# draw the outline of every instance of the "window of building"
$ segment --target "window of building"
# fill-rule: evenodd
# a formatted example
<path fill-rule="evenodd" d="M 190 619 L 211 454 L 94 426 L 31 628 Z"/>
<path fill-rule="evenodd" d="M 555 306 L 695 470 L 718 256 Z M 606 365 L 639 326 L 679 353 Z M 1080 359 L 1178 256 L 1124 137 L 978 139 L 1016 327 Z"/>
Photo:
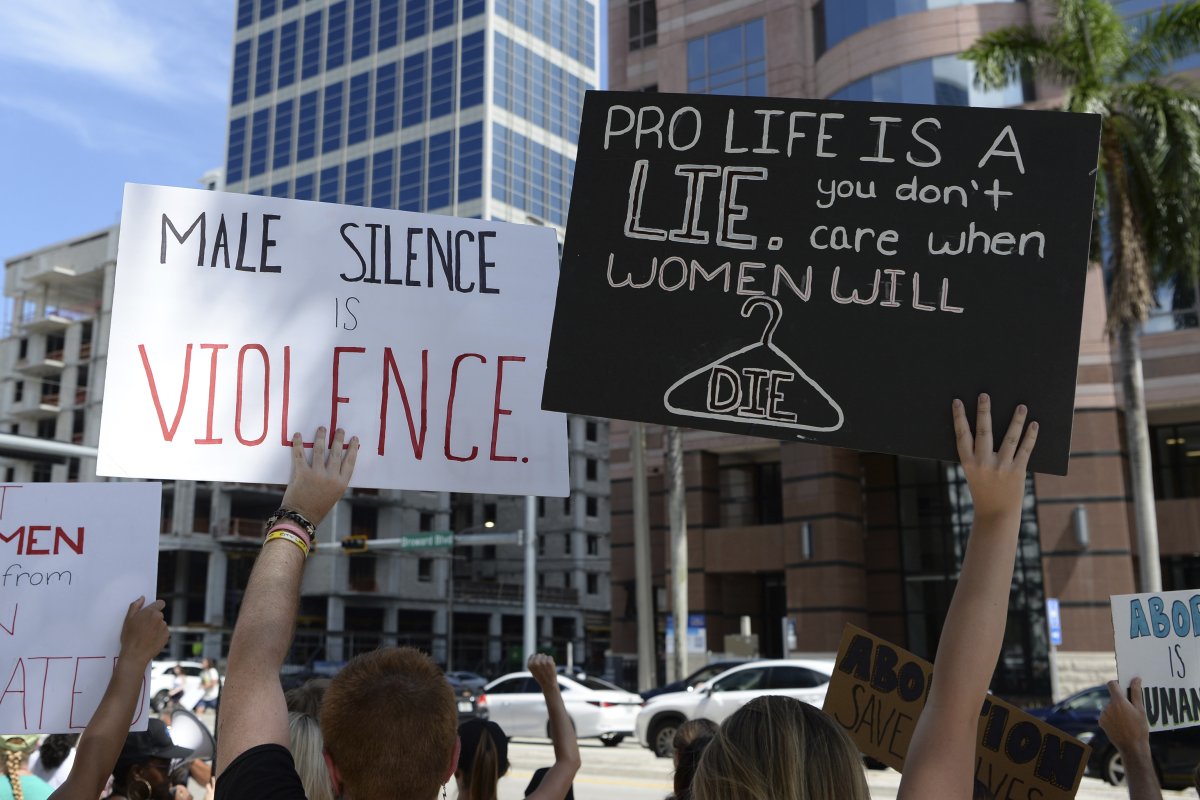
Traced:
<path fill-rule="evenodd" d="M 572 533 L 565 533 L 563 539 L 564 539 L 563 546 L 563 550 L 565 555 L 572 555 Z"/>
<path fill-rule="evenodd" d="M 537 540 L 537 553 L 540 557 L 545 555 L 545 535 L 536 536 Z"/>
<path fill-rule="evenodd" d="M 13 483 L 15 479 L 15 467 L 6 467 L 4 471 L 5 481 L 7 483 Z"/>
<path fill-rule="evenodd" d="M 937 8 L 995 2 L 1020 2 L 1024 0 L 834 0 L 825 6 L 822 20 L 827 46 L 831 48 L 855 33 L 893 18 Z"/>
<path fill-rule="evenodd" d="M 779 461 L 762 462 L 720 464 L 718 471 L 718 492 L 720 515 L 720 526 L 725 527 L 737 527 L 780 523 L 782 519 L 782 485 Z"/>
<path fill-rule="evenodd" d="M 297 124 L 297 138 L 296 161 L 300 162 L 313 157 L 316 153 L 317 124 L 319 99 L 318 92 L 314 90 L 301 96 Z"/>
<path fill-rule="evenodd" d="M 418 531 L 426 532 L 434 530 L 435 516 L 433 512 L 423 511 L 419 513 Z"/>
<path fill-rule="evenodd" d="M 249 95 L 250 75 L 250 68 L 253 40 L 248 39 L 236 44 L 233 64 L 231 92 L 231 105 L 237 105 L 246 101 Z"/>
<path fill-rule="evenodd" d="M 272 169 L 282 169 L 290 165 L 292 156 L 293 118 L 295 103 L 294 99 L 289 99 L 278 104 L 275 111 L 275 120 Z"/>
<path fill-rule="evenodd" d="M 585 500 L 585 512 L 587 517 L 592 518 L 598 517 L 599 513 L 599 507 L 598 498 L 589 495 Z"/>
<path fill-rule="evenodd" d="M 429 118 L 434 119 L 453 112 L 455 66 L 455 42 L 452 41 L 433 47 L 430 65 L 430 95 Z"/>
<path fill-rule="evenodd" d="M 537 515 L 540 519 L 544 517 L 546 512 L 545 499 L 546 498 L 538 496 L 537 501 Z"/>
<path fill-rule="evenodd" d="M 422 582 L 431 582 L 433 574 L 433 558 L 419 558 L 417 566 L 418 576 L 418 580 Z"/>
<path fill-rule="evenodd" d="M 345 63 L 347 22 L 347 5 L 346 0 L 342 0 L 329 7 L 328 25 L 326 35 L 326 46 L 325 67 L 326 71 L 334 69 Z"/>
<path fill-rule="evenodd" d="M 764 22 L 761 18 L 688 41 L 687 53 L 688 91 L 727 95 L 764 95 L 767 91 Z"/>
<path fill-rule="evenodd" d="M 954 54 L 911 62 L 873 74 L 840 89 L 831 95 L 831 99 L 961 106 L 1003 107 L 1021 104 L 1033 98 L 1032 86 L 1017 79 L 999 90 L 981 90 L 974 85 L 975 66 Z"/>
<path fill-rule="evenodd" d="M 295 199 L 308 200 L 314 199 L 314 175 L 310 173 L 305 175 L 298 176 L 295 181 L 294 196 Z"/>
<path fill-rule="evenodd" d="M 824 0 L 817 0 L 812 7 L 811 13 L 812 19 L 814 52 L 816 57 L 820 57 L 828 48 L 827 31 L 827 26 L 825 12 Z"/>
<path fill-rule="evenodd" d="M 587 573 L 586 578 L 586 590 L 587 594 L 592 595 L 598 594 L 598 575 L 595 573 Z"/>
<path fill-rule="evenodd" d="M 1160 499 L 1171 499 L 1200 497 L 1200 423 L 1178 425 L 1151 426 L 1152 462 L 1154 472 L 1155 496 Z"/>
<path fill-rule="evenodd" d="M 352 145 L 366 140 L 368 134 L 370 95 L 370 72 L 364 72 L 352 77 L 350 81 L 347 126 L 347 145 Z"/>
<path fill-rule="evenodd" d="M 587 554 L 592 556 L 599 555 L 599 537 L 594 535 L 587 535 Z"/>
<path fill-rule="evenodd" d="M 598 461 L 595 459 L 586 459 L 585 464 L 585 470 L 586 480 L 590 481 L 594 481 L 598 480 Z"/>
<path fill-rule="evenodd" d="M 427 13 L 427 4 L 426 0 L 415 2 L 410 1 L 406 3 L 405 24 L 405 40 L 411 40 L 424 35 L 426 31 Z"/>
<path fill-rule="evenodd" d="M 321 202 L 338 202 L 338 197 L 340 177 L 340 166 L 334 165 L 321 170 L 320 175 L 319 198 Z"/>
<path fill-rule="evenodd" d="M 424 153 L 424 144 L 423 139 L 402 144 L 400 152 L 399 197 L 398 209 L 402 210 L 417 211 L 422 210 L 422 196 Z"/>
<path fill-rule="evenodd" d="M 353 11 L 353 26 L 351 46 L 351 61 L 369 56 L 371 52 L 373 0 L 354 0 Z"/>
<path fill-rule="evenodd" d="M 497 550 L 495 545 L 484 545 L 482 556 L 485 561 L 495 561 L 497 554 Z"/>
<path fill-rule="evenodd" d="M 483 126 L 480 121 L 463 127 L 459 133 L 460 137 L 458 145 L 458 202 L 462 203 L 482 197 L 483 147 Z"/>
<path fill-rule="evenodd" d="M 265 108 L 254 112 L 252 119 L 249 162 L 249 176 L 253 177 L 261 174 L 266 171 L 270 139 L 270 120 L 271 108 Z"/>
<path fill-rule="evenodd" d="M 322 136 L 322 153 L 328 153 L 341 147 L 343 127 L 343 81 L 326 86 L 324 93 L 324 102 Z"/>
<path fill-rule="evenodd" d="M 18 380 L 13 383 L 13 402 L 18 403 L 22 401 L 24 393 L 24 381 Z"/>
<path fill-rule="evenodd" d="M 599 427 L 596 421 L 589 420 L 585 424 L 585 440 L 589 442 L 597 442 L 599 437 Z"/>
<path fill-rule="evenodd" d="M 56 439 L 57 422 L 56 418 L 40 419 L 37 424 L 36 433 L 36 437 L 44 439 Z"/>
<path fill-rule="evenodd" d="M 455 13 L 458 0 L 433 0 L 433 13 L 432 26 L 433 30 L 438 30 L 450 26 L 455 22 Z"/>
<path fill-rule="evenodd" d="M 238 30 L 253 23 L 254 19 L 255 0 L 238 0 L 237 11 L 237 24 Z"/>
<path fill-rule="evenodd" d="M 629 50 L 634 51 L 656 44 L 657 39 L 656 0 L 629 0 Z"/>
<path fill-rule="evenodd" d="M 460 110 L 481 104 L 484 98 L 484 76 L 485 42 L 484 32 L 480 31 L 463 37 L 461 45 L 459 94 L 460 92 Z"/>
<path fill-rule="evenodd" d="M 29 343 L 27 338 L 20 338 L 18 346 L 18 352 L 17 361 L 24 361 L 28 356 L 28 347 Z"/>
<path fill-rule="evenodd" d="M 375 104 L 374 133 L 376 137 L 390 133 L 395 130 L 396 123 L 397 79 L 398 63 L 392 62 L 379 67 L 376 73 L 375 84 Z"/>
<path fill-rule="evenodd" d="M 563 499 L 563 515 L 570 515 L 571 511 L 571 497 L 569 496 L 564 498 Z"/>
<path fill-rule="evenodd" d="M 400 4 L 400 0 L 380 0 L 378 16 L 378 33 L 376 46 L 378 51 L 382 51 L 398 44 Z"/>
<path fill-rule="evenodd" d="M 371 198 L 370 205 L 379 208 L 392 208 L 393 194 L 395 150 L 388 149 L 376 152 L 372 158 Z"/>
<path fill-rule="evenodd" d="M 72 418 L 72 442 L 76 444 L 82 444 L 84 440 L 86 415 L 83 409 L 78 408 L 73 411 Z"/>
<path fill-rule="evenodd" d="M 425 69 L 428 50 L 409 55 L 404 59 L 402 95 L 403 100 L 401 126 L 405 127 L 422 123 L 425 118 Z"/>
<path fill-rule="evenodd" d="M 273 85 L 274 49 L 274 39 L 275 31 L 269 30 L 259 34 L 257 45 L 255 72 L 255 97 L 263 95 L 272 91 Z"/>
<path fill-rule="evenodd" d="M 280 198 L 287 198 L 291 197 L 291 182 L 286 180 L 272 184 L 270 191 L 269 196 Z"/>
<path fill-rule="evenodd" d="M 563 587 L 569 590 L 572 586 L 572 573 L 568 571 L 563 573 Z"/>
<path fill-rule="evenodd" d="M 241 181 L 244 175 L 245 157 L 246 117 L 238 117 L 230 121 L 227 149 L 226 180 L 230 183 Z"/>
<path fill-rule="evenodd" d="M 277 0 L 259 0 L 259 7 L 258 18 L 260 21 L 268 18 L 276 13 Z"/>
<path fill-rule="evenodd" d="M 485 524 L 489 522 L 494 524 L 497 520 L 497 505 L 495 502 L 483 503 L 483 520 Z"/>
<path fill-rule="evenodd" d="M 322 9 L 306 15 L 304 22 L 301 78 L 306 79 L 314 76 L 320 73 L 321 42 L 322 26 L 324 13 Z"/>
<path fill-rule="evenodd" d="M 453 179 L 453 131 L 442 132 L 429 137 L 429 155 L 428 162 L 426 210 L 432 211 L 450 206 L 452 201 L 451 191 Z"/>
<path fill-rule="evenodd" d="M 32 482 L 48 482 L 52 481 L 52 464 L 45 462 L 35 462 L 32 467 L 31 476 Z"/>
<path fill-rule="evenodd" d="M 78 481 L 80 473 L 80 459 L 76 458 L 69 458 L 67 462 L 67 481 Z"/>
<path fill-rule="evenodd" d="M 297 61 L 297 51 L 299 32 L 299 20 L 294 20 L 283 25 L 280 31 L 278 73 L 276 84 L 277 88 L 284 88 L 293 84 L 295 80 Z"/>
<path fill-rule="evenodd" d="M 349 205 L 365 205 L 366 199 L 366 156 L 346 162 L 345 186 L 343 202 Z"/>

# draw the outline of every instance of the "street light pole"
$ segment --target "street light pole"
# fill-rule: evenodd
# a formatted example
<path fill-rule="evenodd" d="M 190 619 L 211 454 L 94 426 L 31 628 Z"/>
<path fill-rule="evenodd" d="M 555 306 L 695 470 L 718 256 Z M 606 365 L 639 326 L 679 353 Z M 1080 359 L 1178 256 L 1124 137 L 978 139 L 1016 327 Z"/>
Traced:
<path fill-rule="evenodd" d="M 447 569 L 447 603 L 446 642 L 446 661 L 445 672 L 453 671 L 454 603 L 454 586 L 455 582 L 454 573 L 454 549 L 452 545 L 448 550 Z"/>
<path fill-rule="evenodd" d="M 536 651 L 536 594 L 537 588 L 536 571 L 537 539 L 536 522 L 536 497 L 526 495 L 525 502 L 524 549 L 524 605 L 523 650 L 525 663 Z"/>

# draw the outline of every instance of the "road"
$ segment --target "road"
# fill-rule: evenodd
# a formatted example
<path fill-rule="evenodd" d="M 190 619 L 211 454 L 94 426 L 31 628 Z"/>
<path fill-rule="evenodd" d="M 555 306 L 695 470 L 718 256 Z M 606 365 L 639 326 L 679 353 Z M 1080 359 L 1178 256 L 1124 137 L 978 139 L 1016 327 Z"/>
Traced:
<path fill-rule="evenodd" d="M 615 796 L 625 800 L 663 800 L 671 791 L 671 761 L 657 758 L 630 739 L 615 748 L 605 748 L 596 740 L 581 741 L 582 768 L 575 781 L 574 794 L 576 800 L 612 800 Z M 524 797 L 524 789 L 536 768 L 553 763 L 553 750 L 548 740 L 518 739 L 510 742 L 509 757 L 512 767 L 508 776 L 500 781 L 499 800 L 519 800 Z M 900 776 L 892 770 L 876 771 L 867 772 L 873 800 L 889 800 L 896 797 Z M 1129 796 L 1124 788 L 1112 787 L 1097 779 L 1085 777 L 1077 798 L 1081 800 L 1123 800 Z M 1182 792 L 1164 792 L 1164 798 L 1195 798 L 1194 791 Z M 456 796 L 451 784 L 450 797 Z"/>

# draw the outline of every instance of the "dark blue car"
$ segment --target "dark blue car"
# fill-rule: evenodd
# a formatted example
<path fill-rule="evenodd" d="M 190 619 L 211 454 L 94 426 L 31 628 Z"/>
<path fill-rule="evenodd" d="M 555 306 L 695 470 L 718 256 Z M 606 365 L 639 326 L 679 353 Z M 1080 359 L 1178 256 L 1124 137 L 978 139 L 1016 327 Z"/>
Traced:
<path fill-rule="evenodd" d="M 1102 685 L 1083 690 L 1049 707 L 1025 709 L 1028 713 L 1069 734 L 1078 737 L 1083 733 L 1097 730 L 1099 717 L 1109 700 L 1108 688 Z"/>
<path fill-rule="evenodd" d="M 1200 726 L 1166 731 L 1150 733 L 1150 747 L 1155 767 L 1161 786 L 1165 789 L 1187 789 L 1193 785 L 1193 773 L 1200 761 Z M 1087 769 L 1087 774 L 1099 777 L 1114 785 L 1122 785 L 1125 779 L 1125 771 L 1120 755 L 1112 745 L 1103 731 L 1097 728 L 1089 743 L 1093 750 Z"/>

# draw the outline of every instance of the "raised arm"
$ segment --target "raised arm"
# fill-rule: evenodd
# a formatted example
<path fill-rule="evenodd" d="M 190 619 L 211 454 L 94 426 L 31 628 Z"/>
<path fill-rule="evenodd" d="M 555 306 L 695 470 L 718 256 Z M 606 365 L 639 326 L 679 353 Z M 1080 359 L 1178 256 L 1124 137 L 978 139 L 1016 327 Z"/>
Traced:
<path fill-rule="evenodd" d="M 288 536 L 265 541 L 248 583 L 231 642 L 218 726 L 217 776 L 242 753 L 261 744 L 290 745 L 287 711 L 279 674 L 292 640 L 306 551 Z M 323 427 L 316 432 L 311 464 L 306 456 L 300 434 L 294 435 L 292 444 L 293 470 L 280 508 L 297 513 L 316 526 L 343 495 L 352 474 L 359 441 L 352 438 L 348 449 L 343 449 L 343 431 L 337 430 L 330 449 L 325 446 L 327 431 Z"/>
<path fill-rule="evenodd" d="M 1126 698 L 1117 681 L 1109 681 L 1110 702 L 1100 715 L 1099 724 L 1111 742 L 1120 752 L 1125 769 L 1130 800 L 1162 800 L 1162 794 L 1149 745 L 1149 724 L 1144 707 L 1141 677 L 1134 677 L 1131 682 L 1130 690 L 1132 702 Z"/>
<path fill-rule="evenodd" d="M 67 779 L 51 796 L 54 800 L 95 800 L 103 792 L 124 744 L 142 691 L 146 667 L 168 642 L 169 631 L 163 615 L 164 603 L 161 599 L 147 605 L 144 597 L 140 597 L 129 606 L 121 632 L 119 658 L 101 701 L 79 740 L 75 759 Z"/>
<path fill-rule="evenodd" d="M 528 661 L 528 668 L 542 690 L 549 714 L 550 735 L 554 746 L 555 762 L 536 789 L 528 796 L 526 800 L 561 800 L 571 787 L 573 780 L 581 765 L 580 756 L 575 732 L 563 701 L 553 660 L 549 655 L 533 654 Z"/>
<path fill-rule="evenodd" d="M 898 798 L 904 800 L 971 797 L 979 715 L 1001 649 L 1008 608 L 1028 462 L 1036 440 L 1037 422 L 1025 426 L 1027 410 L 1022 404 L 1016 409 L 998 452 L 993 449 L 990 397 L 979 395 L 975 435 L 971 431 L 962 402 L 954 400 L 953 417 L 958 451 L 974 502 L 974 522 L 937 651 L 930 694 L 913 735 L 906 758 Z"/>

